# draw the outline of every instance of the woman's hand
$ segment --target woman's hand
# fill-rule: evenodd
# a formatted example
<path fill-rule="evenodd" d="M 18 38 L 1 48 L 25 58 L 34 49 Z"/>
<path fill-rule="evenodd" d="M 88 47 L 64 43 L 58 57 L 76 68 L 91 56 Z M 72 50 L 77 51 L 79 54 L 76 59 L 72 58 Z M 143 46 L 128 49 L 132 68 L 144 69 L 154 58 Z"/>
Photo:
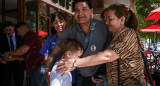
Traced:
<path fill-rule="evenodd" d="M 93 75 L 91 78 L 92 82 L 95 83 L 99 83 L 104 82 L 104 76 L 103 75 L 99 75 L 97 76 L 101 79 L 95 79 Z"/>
<path fill-rule="evenodd" d="M 68 59 L 66 60 L 62 59 L 60 63 L 60 64 L 57 65 L 57 70 L 56 68 L 57 73 L 63 72 L 63 71 L 65 72 L 61 75 L 63 76 L 69 72 L 75 69 L 75 66 L 74 68 L 73 64 L 75 60 L 76 59 Z"/>

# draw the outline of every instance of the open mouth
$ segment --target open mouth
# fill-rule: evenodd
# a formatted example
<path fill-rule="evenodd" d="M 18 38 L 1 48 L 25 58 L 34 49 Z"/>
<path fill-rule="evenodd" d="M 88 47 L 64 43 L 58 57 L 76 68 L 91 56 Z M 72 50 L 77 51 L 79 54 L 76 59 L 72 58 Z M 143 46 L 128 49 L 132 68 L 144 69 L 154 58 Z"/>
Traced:
<path fill-rule="evenodd" d="M 62 31 L 63 31 L 63 28 L 60 28 L 57 30 Z"/>
<path fill-rule="evenodd" d="M 86 18 L 84 17 L 78 17 L 79 20 L 84 19 Z"/>

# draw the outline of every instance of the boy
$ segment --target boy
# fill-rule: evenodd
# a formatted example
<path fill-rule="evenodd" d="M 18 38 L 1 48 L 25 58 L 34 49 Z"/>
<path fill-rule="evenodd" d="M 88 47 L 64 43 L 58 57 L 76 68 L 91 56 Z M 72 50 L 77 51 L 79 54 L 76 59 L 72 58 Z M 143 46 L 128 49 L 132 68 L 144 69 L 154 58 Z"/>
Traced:
<path fill-rule="evenodd" d="M 64 39 L 61 43 L 60 48 L 61 46 L 61 52 L 62 56 L 60 60 L 56 62 L 52 69 L 51 73 L 50 74 L 50 86 L 72 86 L 72 77 L 70 72 L 64 76 L 61 76 L 62 73 L 56 73 L 56 69 L 58 64 L 62 62 L 62 59 L 75 59 L 80 57 L 83 53 L 83 47 L 80 42 L 74 39 L 71 39 L 68 38 Z"/>

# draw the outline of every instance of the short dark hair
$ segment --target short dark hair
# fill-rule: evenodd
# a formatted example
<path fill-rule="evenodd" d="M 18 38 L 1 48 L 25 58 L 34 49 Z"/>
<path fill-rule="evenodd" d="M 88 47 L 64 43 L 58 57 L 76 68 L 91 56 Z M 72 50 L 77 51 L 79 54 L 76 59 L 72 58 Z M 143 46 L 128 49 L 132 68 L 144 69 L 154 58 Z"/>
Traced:
<path fill-rule="evenodd" d="M 29 25 L 25 22 L 19 22 L 16 26 L 16 28 L 19 28 L 23 26 L 23 27 L 27 27 L 29 30 Z"/>
<path fill-rule="evenodd" d="M 14 27 L 15 26 L 12 22 L 8 21 L 6 21 L 2 26 L 3 30 L 5 27 L 12 26 Z"/>
<path fill-rule="evenodd" d="M 86 2 L 90 9 L 94 8 L 92 6 L 92 4 L 90 0 L 74 0 L 72 3 L 72 9 L 74 12 L 75 5 L 79 2 Z"/>

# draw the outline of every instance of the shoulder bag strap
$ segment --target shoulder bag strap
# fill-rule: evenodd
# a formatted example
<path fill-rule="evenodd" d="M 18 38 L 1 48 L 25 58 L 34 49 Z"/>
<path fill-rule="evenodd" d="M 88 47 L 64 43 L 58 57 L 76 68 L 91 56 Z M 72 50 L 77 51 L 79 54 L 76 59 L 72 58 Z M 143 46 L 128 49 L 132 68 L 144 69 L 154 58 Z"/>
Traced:
<path fill-rule="evenodd" d="M 149 70 L 149 66 L 146 58 L 145 57 L 143 50 L 143 48 L 141 46 L 139 38 L 137 32 L 136 32 L 138 43 L 140 47 L 141 52 L 143 59 L 144 63 L 147 73 L 151 86 L 155 86 L 153 84 L 153 82 L 150 71 Z"/>

